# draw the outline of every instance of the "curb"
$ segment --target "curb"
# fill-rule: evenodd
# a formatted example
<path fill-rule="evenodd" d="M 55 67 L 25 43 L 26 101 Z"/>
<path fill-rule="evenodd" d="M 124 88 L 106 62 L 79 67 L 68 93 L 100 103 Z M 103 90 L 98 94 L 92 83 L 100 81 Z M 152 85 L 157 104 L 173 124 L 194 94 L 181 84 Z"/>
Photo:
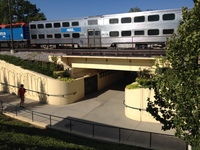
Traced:
<path fill-rule="evenodd" d="M 31 121 L 31 120 L 24 117 L 18 116 L 16 116 L 16 115 L 12 113 L 4 112 L 3 114 L 9 117 L 22 121 L 33 125 L 42 129 L 46 129 L 48 125 L 47 124 L 35 121 Z"/>

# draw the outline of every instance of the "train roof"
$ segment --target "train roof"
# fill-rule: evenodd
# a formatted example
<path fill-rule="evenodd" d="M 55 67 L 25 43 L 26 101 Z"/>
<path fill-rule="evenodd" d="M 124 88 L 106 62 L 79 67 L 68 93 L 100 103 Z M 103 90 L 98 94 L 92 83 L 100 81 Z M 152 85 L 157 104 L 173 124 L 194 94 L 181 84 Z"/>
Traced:
<path fill-rule="evenodd" d="M 28 25 L 28 24 L 24 22 L 19 22 L 21 23 L 14 23 L 13 22 L 12 27 L 18 27 Z M 0 27 L 3 28 L 10 27 L 10 24 L 0 24 Z"/>
<path fill-rule="evenodd" d="M 111 17 L 116 15 L 121 16 L 132 14 L 137 15 L 137 16 L 140 15 L 150 14 L 154 13 L 169 12 L 179 12 L 183 10 L 180 8 L 178 9 L 172 9 L 158 10 L 145 11 L 137 12 L 130 12 L 124 13 L 112 14 L 102 15 L 99 17 L 110 17 L 111 15 Z M 96 16 L 90 16 L 87 18 L 93 18 Z M 98 17 L 97 15 L 96 17 Z"/>
<path fill-rule="evenodd" d="M 178 9 L 173 9 L 157 10 L 148 11 L 134 12 L 121 13 L 115 14 L 100 15 L 92 16 L 83 17 L 75 18 L 60 19 L 58 20 L 48 20 L 34 21 L 30 22 L 30 24 L 39 23 L 53 22 L 68 21 L 73 21 L 88 19 L 92 19 L 97 18 L 95 19 L 102 18 L 117 16 L 123 16 L 132 14 L 139 15 L 151 14 L 155 13 L 168 12 L 180 12 L 183 10 L 180 8 L 176 8 Z"/>

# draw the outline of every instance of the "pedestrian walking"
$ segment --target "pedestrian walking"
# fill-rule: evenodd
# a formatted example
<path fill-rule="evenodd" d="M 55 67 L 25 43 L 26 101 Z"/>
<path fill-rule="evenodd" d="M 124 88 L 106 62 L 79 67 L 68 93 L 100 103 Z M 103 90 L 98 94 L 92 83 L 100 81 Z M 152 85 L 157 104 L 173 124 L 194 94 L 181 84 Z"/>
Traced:
<path fill-rule="evenodd" d="M 20 107 L 24 108 L 25 95 L 26 89 L 25 89 L 23 84 L 21 84 L 19 90 L 18 89 L 18 94 L 20 98 Z"/>

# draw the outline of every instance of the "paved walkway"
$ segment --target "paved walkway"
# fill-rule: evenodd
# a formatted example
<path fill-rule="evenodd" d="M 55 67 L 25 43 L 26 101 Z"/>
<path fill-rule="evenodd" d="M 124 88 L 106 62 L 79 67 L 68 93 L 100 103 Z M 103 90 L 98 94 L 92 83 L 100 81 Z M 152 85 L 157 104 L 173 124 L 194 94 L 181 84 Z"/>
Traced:
<path fill-rule="evenodd" d="M 165 131 L 161 130 L 161 124 L 136 121 L 128 118 L 125 115 L 125 107 L 123 103 L 125 96 L 124 90 L 125 86 L 117 84 L 100 91 L 91 94 L 86 97 L 78 102 L 62 106 L 58 106 L 52 105 L 42 104 L 36 101 L 29 99 L 25 99 L 25 106 L 27 110 L 29 110 L 52 115 L 63 117 L 63 118 L 72 117 L 98 123 L 124 128 L 130 129 L 150 132 L 157 133 L 172 135 L 175 133 L 171 130 L 169 131 Z M 19 105 L 19 100 L 16 95 L 12 95 L 1 93 L 0 96 L 0 100 L 14 105 Z M 23 119 L 26 119 L 31 122 L 31 115 L 23 114 L 21 111 L 21 115 L 17 115 L 20 117 L 23 116 Z M 45 122 L 42 118 L 39 124 L 44 126 L 49 124 L 49 118 Z M 52 124 L 54 125 L 58 124 L 62 121 L 55 119 Z M 9 108 L 4 108 L 7 109 L 9 112 Z"/>
<path fill-rule="evenodd" d="M 78 102 L 66 105 L 59 106 L 55 105 L 49 105 L 40 103 L 34 100 L 28 99 L 25 100 L 25 105 L 26 109 L 34 111 L 53 115 L 63 117 L 73 117 L 86 120 L 115 126 L 125 128 L 145 131 L 172 135 L 175 133 L 172 131 L 165 131 L 161 130 L 161 124 L 155 123 L 143 122 L 137 121 L 130 119 L 125 116 L 125 107 L 123 103 L 125 96 L 124 89 L 123 85 L 119 84 L 118 84 L 110 86 L 106 89 L 98 91 L 87 96 L 83 99 Z M 15 95 L 11 95 L 3 93 L 1 93 L 0 96 L 0 100 L 14 105 L 19 105 L 19 98 Z"/>

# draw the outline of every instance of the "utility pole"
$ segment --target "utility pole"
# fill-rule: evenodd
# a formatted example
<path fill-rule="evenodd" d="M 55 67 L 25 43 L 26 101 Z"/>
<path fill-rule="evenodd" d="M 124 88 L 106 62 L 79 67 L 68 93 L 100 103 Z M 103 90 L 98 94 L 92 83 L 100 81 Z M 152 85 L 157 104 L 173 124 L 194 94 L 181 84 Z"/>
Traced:
<path fill-rule="evenodd" d="M 15 52 L 14 47 L 13 33 L 12 22 L 12 18 L 11 5 L 11 0 L 8 0 L 9 10 L 9 14 L 10 24 L 10 28 L 11 42 L 11 48 L 10 52 L 13 53 Z"/>

